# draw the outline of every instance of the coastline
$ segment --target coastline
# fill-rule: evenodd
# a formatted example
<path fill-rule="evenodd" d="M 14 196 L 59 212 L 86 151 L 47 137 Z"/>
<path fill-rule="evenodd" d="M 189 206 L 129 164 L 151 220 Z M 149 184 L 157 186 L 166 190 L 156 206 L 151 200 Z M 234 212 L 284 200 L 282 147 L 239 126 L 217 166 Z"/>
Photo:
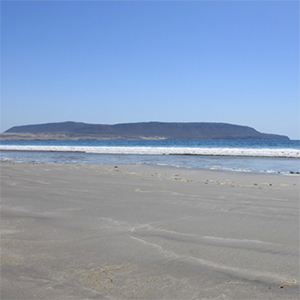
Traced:
<path fill-rule="evenodd" d="M 1 161 L 1 275 L 3 299 L 90 299 L 94 298 L 109 299 L 202 299 L 206 298 L 229 299 L 299 299 L 299 176 L 230 172 L 165 166 L 130 164 L 69 164 L 6 162 Z"/>
<path fill-rule="evenodd" d="M 237 147 L 224 148 L 216 147 L 167 147 L 127 146 L 73 146 L 67 146 L 63 145 L 59 146 L 55 145 L 32 146 L 26 145 L 27 146 L 15 145 L 0 145 L 0 151 L 17 151 L 22 152 L 26 151 L 39 152 L 45 152 L 80 153 L 103 154 L 120 154 L 143 155 L 165 155 L 198 156 L 234 157 L 241 157 L 284 158 L 300 158 L 300 149 L 288 149 L 290 148 L 282 149 L 270 149 L 263 148 L 259 149 L 251 148 L 246 149 Z"/>
<path fill-rule="evenodd" d="M 278 155 L 279 156 L 274 155 L 270 156 L 271 155 L 254 155 L 248 154 L 250 155 L 244 154 L 219 154 L 207 153 L 203 154 L 199 153 L 173 153 L 153 154 L 149 154 L 137 153 L 137 155 L 164 155 L 179 156 L 183 156 L 216 157 L 227 157 L 248 158 L 274 158 L 295 159 L 300 159 L 300 156 Z M 110 154 L 115 155 L 113 154 L 125 155 L 129 154 L 130 155 L 136 155 L 133 153 L 121 153 L 115 152 L 117 153 L 103 152 L 90 152 L 82 150 L 51 150 L 27 149 L 29 150 L 23 149 L 7 149 L 2 147 L 0 151 L 13 152 L 40 152 L 45 153 L 49 152 L 60 153 L 84 153 L 89 154 L 87 153 L 96 154 Z M 300 151 L 297 151 L 297 155 L 298 153 Z"/>

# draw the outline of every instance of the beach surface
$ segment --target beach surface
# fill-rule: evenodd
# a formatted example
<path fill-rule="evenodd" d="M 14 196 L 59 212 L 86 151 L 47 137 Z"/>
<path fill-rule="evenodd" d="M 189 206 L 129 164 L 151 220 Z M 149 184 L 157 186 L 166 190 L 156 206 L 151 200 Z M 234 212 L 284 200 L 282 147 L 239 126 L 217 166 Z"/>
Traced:
<path fill-rule="evenodd" d="M 1 162 L 1 299 L 299 299 L 299 176 L 223 172 L 206 170 L 144 165 L 95 165 Z"/>

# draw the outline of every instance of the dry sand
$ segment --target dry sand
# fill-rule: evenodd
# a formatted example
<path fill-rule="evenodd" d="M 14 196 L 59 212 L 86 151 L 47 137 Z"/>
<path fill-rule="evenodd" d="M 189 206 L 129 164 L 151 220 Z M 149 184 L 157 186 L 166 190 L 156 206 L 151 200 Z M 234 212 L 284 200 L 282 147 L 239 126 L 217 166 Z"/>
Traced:
<path fill-rule="evenodd" d="M 136 165 L 77 165 L 21 163 L 1 162 L 1 299 L 299 299 L 299 176 L 293 176 L 235 173 L 156 166 Z"/>

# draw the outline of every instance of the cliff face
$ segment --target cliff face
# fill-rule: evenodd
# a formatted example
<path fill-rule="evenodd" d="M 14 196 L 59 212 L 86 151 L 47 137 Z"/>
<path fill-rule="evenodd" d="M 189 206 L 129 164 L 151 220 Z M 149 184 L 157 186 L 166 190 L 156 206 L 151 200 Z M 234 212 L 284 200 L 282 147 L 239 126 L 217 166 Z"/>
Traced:
<path fill-rule="evenodd" d="M 53 123 L 19 126 L 13 127 L 1 135 L 1 139 L 91 139 L 289 139 L 287 136 L 261 133 L 250 127 L 223 123 L 168 123 L 158 122 L 136 123 L 130 123 L 111 125 L 91 124 L 72 122 L 64 122 L 62 123 Z"/>

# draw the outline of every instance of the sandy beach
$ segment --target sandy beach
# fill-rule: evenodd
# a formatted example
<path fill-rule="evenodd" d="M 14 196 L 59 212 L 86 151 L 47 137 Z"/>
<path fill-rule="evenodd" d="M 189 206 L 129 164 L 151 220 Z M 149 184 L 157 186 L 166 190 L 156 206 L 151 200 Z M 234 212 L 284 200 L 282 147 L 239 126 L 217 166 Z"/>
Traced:
<path fill-rule="evenodd" d="M 292 176 L 247 173 L 234 173 L 206 170 L 144 165 L 90 165 L 1 162 L 1 299 L 299 299 L 299 176 Z"/>

